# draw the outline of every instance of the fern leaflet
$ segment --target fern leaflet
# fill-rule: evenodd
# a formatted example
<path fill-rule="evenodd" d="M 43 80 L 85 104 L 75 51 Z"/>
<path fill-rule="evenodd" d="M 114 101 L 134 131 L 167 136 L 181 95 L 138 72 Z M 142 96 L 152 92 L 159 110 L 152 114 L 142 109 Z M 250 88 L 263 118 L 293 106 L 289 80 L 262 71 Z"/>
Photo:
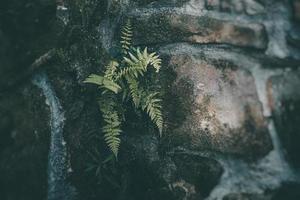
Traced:
<path fill-rule="evenodd" d="M 117 69 L 119 67 L 119 63 L 116 61 L 110 61 L 108 65 L 107 64 L 105 74 L 104 76 L 110 80 L 113 80 L 114 81 L 116 77 L 115 78 Z"/>
<path fill-rule="evenodd" d="M 127 54 L 131 46 L 131 45 L 133 34 L 131 22 L 132 21 L 128 20 L 127 21 L 125 25 L 122 29 L 121 34 L 121 45 L 123 54 Z"/>
<path fill-rule="evenodd" d="M 130 94 L 134 104 L 136 108 L 138 108 L 140 104 L 141 96 L 138 84 L 138 81 L 132 77 L 128 77 L 127 80 L 129 87 Z"/>
<path fill-rule="evenodd" d="M 161 109 L 162 109 L 161 105 L 160 104 L 162 100 L 156 96 L 160 93 L 156 92 L 154 92 L 149 94 L 143 98 L 143 103 L 142 108 L 145 112 L 146 111 L 150 118 L 157 127 L 161 136 L 162 133 L 163 125 L 163 117 Z"/>
<path fill-rule="evenodd" d="M 94 74 L 91 74 L 84 82 L 84 83 L 88 83 L 95 84 L 99 86 L 107 89 L 117 94 L 118 93 L 121 91 L 121 87 L 118 84 L 111 80 L 105 77 Z"/>
<path fill-rule="evenodd" d="M 104 134 L 104 139 L 107 144 L 109 148 L 115 156 L 117 159 L 120 143 L 121 141 L 119 137 L 122 131 L 121 128 L 121 121 L 119 117 L 118 113 L 114 107 L 114 102 L 112 99 L 109 101 L 99 101 L 100 110 L 101 110 L 104 120 L 105 124 L 102 129 L 102 130 Z"/>

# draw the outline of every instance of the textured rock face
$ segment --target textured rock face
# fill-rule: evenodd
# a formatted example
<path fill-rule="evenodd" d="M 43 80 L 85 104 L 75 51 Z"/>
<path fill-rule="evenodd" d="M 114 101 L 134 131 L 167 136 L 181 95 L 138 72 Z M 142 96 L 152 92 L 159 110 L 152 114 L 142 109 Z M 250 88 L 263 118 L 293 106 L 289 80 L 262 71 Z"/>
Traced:
<path fill-rule="evenodd" d="M 262 195 L 256 194 L 230 194 L 226 196 L 222 199 L 225 200 L 271 200 L 271 196 Z"/>
<path fill-rule="evenodd" d="M 294 16 L 295 18 L 299 23 L 300 19 L 300 1 L 298 0 L 294 0 L 293 2 Z"/>
<path fill-rule="evenodd" d="M 18 89 L 13 94 L 6 94 L 5 98 L 1 97 L 0 102 L 1 119 L 0 126 L 0 139 L 1 143 L 0 150 L 0 188 L 1 199 L 42 199 L 46 196 L 47 180 L 47 162 L 49 127 L 49 120 L 44 98 L 40 94 L 37 88 L 31 85 L 27 85 Z"/>
<path fill-rule="evenodd" d="M 138 6 L 143 7 L 151 7 L 168 6 L 180 6 L 185 5 L 183 4 L 187 2 L 190 0 L 131 0 L 131 2 Z"/>
<path fill-rule="evenodd" d="M 190 191 L 186 195 L 192 194 L 196 196 L 198 195 L 198 199 L 202 196 L 207 196 L 209 193 L 218 182 L 219 178 L 222 174 L 223 170 L 220 164 L 216 161 L 208 158 L 195 155 L 182 154 L 175 154 L 172 158 L 177 168 L 177 173 L 180 178 L 180 180 L 172 183 L 172 186 L 180 186 L 182 181 L 189 184 L 194 187 L 194 192 Z M 187 199 L 192 199 L 191 197 Z"/>
<path fill-rule="evenodd" d="M 269 97 L 270 105 L 274 114 L 276 124 L 279 131 L 282 142 L 284 146 L 287 151 L 288 157 L 296 167 L 300 168 L 300 161 L 298 153 L 300 149 L 299 141 L 300 137 L 300 131 L 299 127 L 300 119 L 299 115 L 300 95 L 299 89 L 300 81 L 300 74 L 299 70 L 294 70 L 283 73 L 285 74 L 275 76 L 270 78 L 269 83 Z"/>
<path fill-rule="evenodd" d="M 215 160 L 204 156 L 182 151 L 175 151 L 171 152 L 167 155 L 161 156 L 159 152 L 159 142 L 156 137 L 144 135 L 145 136 L 133 137 L 124 137 L 123 149 L 121 159 L 131 166 L 136 166 L 129 170 L 131 180 L 131 184 L 129 188 L 130 194 L 122 194 L 128 196 L 125 198 L 135 198 L 152 199 L 156 198 L 173 199 L 201 199 L 207 196 L 211 190 L 217 183 L 223 171 L 222 166 Z M 156 184 L 152 186 L 151 182 L 156 182 Z"/>
<path fill-rule="evenodd" d="M 185 14 L 175 14 L 171 12 L 167 12 L 157 13 L 155 12 L 151 15 L 147 14 L 143 17 L 137 17 L 135 23 L 136 30 L 135 28 L 136 35 L 135 39 L 136 44 L 145 44 L 143 45 L 151 44 L 166 43 L 183 42 L 187 42 L 199 44 L 228 44 L 245 47 L 251 47 L 261 49 L 265 49 L 267 46 L 267 36 L 264 27 L 260 24 L 235 24 L 232 22 L 211 17 L 205 16 L 196 16 Z"/>
<path fill-rule="evenodd" d="M 128 200 L 197 200 L 209 197 L 229 169 L 224 160 L 235 166 L 231 172 L 242 180 L 266 178 L 262 183 L 258 181 L 256 187 L 263 191 L 259 194 L 247 190 L 247 183 L 233 182 L 234 189 L 241 193 L 229 194 L 233 191 L 226 191 L 216 199 L 270 199 L 270 195 L 262 193 L 275 188 L 269 188 L 266 182 L 274 182 L 272 172 L 280 177 L 282 166 L 269 171 L 266 177 L 262 171 L 278 161 L 267 156 L 274 146 L 274 129 L 271 141 L 268 125 L 273 118 L 289 159 L 295 166 L 299 166 L 298 151 L 299 127 L 299 61 L 300 57 L 299 40 L 299 1 L 255 0 L 106 0 L 75 1 L 69 1 L 69 5 L 59 0 L 58 4 L 67 6 L 70 11 L 63 11 L 60 17 L 67 26 L 57 25 L 60 29 L 46 35 L 53 15 L 53 1 L 35 1 L 17 17 L 9 15 L 2 16 L 2 6 L 0 8 L 0 60 L 0 199 L 9 200 L 46 199 L 46 171 L 49 137 L 49 112 L 40 91 L 30 83 L 29 77 L 25 76 L 32 62 L 44 53 L 55 47 L 58 58 L 43 66 L 64 109 L 65 117 L 64 137 L 66 141 L 72 169 L 70 180 L 77 188 L 79 200 L 109 199 Z M 163 67 L 159 77 L 164 95 L 165 133 L 162 138 L 157 138 L 149 126 L 138 121 L 139 126 L 123 133 L 122 144 L 118 163 L 114 166 L 104 167 L 102 162 L 108 153 L 101 134 L 101 117 L 96 101 L 95 89 L 81 83 L 89 73 L 99 73 L 118 44 L 119 28 L 128 16 L 132 19 L 134 27 L 134 43 L 141 46 L 146 45 L 152 50 L 159 51 L 163 58 Z M 290 198 L 284 196 L 285 187 L 273 199 L 299 200 L 297 185 L 289 191 Z M 86 172 L 91 162 L 100 170 L 101 179 L 94 173 Z M 13 2 L 9 8 L 23 3 L 19 1 L 1 1 L 1 5 Z M 1 89 L 14 85 L 5 94 Z M 25 81 L 18 85 L 19 76 Z M 49 19 L 40 18 L 40 13 Z M 23 6 L 16 6 L 18 12 Z M 16 20 L 17 25 L 9 24 Z M 4 19 L 10 23 L 4 25 Z M 262 165 L 256 165 L 263 159 Z"/>
<path fill-rule="evenodd" d="M 0 20 L 0 39 L 1 43 L 0 54 L 0 59 L 1 65 L 0 72 L 1 76 L 0 85 L 0 91 L 4 90 L 17 84 L 25 78 L 29 78 L 27 73 L 31 63 L 38 57 L 47 52 L 51 47 L 55 46 L 55 39 L 56 34 L 49 34 L 51 23 L 55 18 L 55 2 L 50 0 L 19 1 L 2 0 L 0 4 L 1 19 Z"/>
<path fill-rule="evenodd" d="M 193 55 L 178 54 L 172 55 L 168 64 L 172 68 L 176 71 L 177 77 L 172 87 L 175 92 L 174 96 L 179 96 L 189 108 L 186 118 L 178 128 L 172 130 L 173 137 L 186 138 L 184 145 L 190 148 L 200 150 L 209 150 L 240 155 L 260 156 L 268 153 L 272 146 L 269 136 L 266 123 L 262 111 L 262 107 L 259 101 L 253 76 L 250 72 L 231 62 L 224 60 L 209 60 L 201 55 L 201 50 L 197 53 L 193 52 Z M 181 109 L 174 107 L 171 109 Z"/>
<path fill-rule="evenodd" d="M 245 13 L 249 15 L 254 15 L 261 14 L 265 12 L 265 8 L 263 3 L 259 1 L 253 0 L 206 0 L 206 8 L 210 10 L 213 10 L 223 12 L 236 13 L 243 14 Z"/>
<path fill-rule="evenodd" d="M 242 193 L 238 194 L 234 193 L 227 195 L 222 199 L 225 200 L 282 200 L 289 199 L 294 200 L 299 199 L 300 195 L 299 188 L 299 184 L 297 183 L 283 183 L 281 187 L 275 190 L 269 191 L 265 193 L 267 194 L 252 194 Z"/>

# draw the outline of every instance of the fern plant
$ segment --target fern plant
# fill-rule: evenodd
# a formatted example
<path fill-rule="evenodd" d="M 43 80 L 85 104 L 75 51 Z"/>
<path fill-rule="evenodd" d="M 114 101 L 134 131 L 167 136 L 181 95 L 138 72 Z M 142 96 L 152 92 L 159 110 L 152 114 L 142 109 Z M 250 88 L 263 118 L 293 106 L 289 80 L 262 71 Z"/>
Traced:
<path fill-rule="evenodd" d="M 121 52 L 122 58 L 118 60 L 111 60 L 105 68 L 105 71 L 102 75 L 92 74 L 83 82 L 97 85 L 102 91 L 98 102 L 105 124 L 102 129 L 105 141 L 111 151 L 115 156 L 117 158 L 121 141 L 119 136 L 122 132 L 122 125 L 124 112 L 122 108 L 128 100 L 133 103 L 135 110 L 141 110 L 148 114 L 149 118 L 156 126 L 161 137 L 163 129 L 163 118 L 160 94 L 158 91 L 154 91 L 147 85 L 143 84 L 142 78 L 144 80 L 146 73 L 154 72 L 159 73 L 161 66 L 161 60 L 156 52 L 150 53 L 147 48 L 141 49 L 132 45 L 132 41 L 133 33 L 131 23 L 129 19 L 121 31 Z"/>

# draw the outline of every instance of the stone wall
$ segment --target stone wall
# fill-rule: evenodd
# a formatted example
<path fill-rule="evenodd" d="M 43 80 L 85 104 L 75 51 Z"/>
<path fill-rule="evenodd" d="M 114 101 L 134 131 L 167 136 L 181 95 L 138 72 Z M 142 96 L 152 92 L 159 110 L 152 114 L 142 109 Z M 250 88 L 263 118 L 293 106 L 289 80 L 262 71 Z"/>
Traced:
<path fill-rule="evenodd" d="M 185 191 L 179 199 L 200 199 L 207 196 L 213 187 L 205 187 L 206 183 L 213 183 L 221 177 L 219 171 L 205 169 L 217 169 L 220 164 L 214 163 L 216 155 L 227 155 L 250 162 L 257 162 L 269 154 L 274 147 L 278 148 L 277 141 L 271 134 L 270 123 L 274 120 L 277 131 L 282 141 L 284 158 L 290 161 L 292 168 L 298 166 L 297 155 L 299 144 L 297 144 L 299 119 L 297 116 L 299 100 L 298 94 L 300 57 L 299 36 L 298 1 L 214 0 L 201 1 L 191 0 L 189 1 L 121 1 L 120 6 L 123 14 L 119 20 L 121 25 L 124 18 L 131 18 L 134 25 L 134 44 L 142 46 L 147 46 L 159 51 L 163 58 L 164 62 L 161 79 L 163 87 L 166 92 L 165 106 L 166 122 L 165 126 L 166 134 L 161 146 L 165 152 L 155 159 L 161 163 L 165 160 L 169 160 L 166 164 L 157 168 L 169 168 L 173 166 L 172 170 L 159 174 L 167 184 L 174 186 L 173 193 L 179 190 Z M 229 195 L 231 199 L 279 198 L 275 193 L 264 196 L 260 194 L 252 194 L 239 197 L 244 195 Z M 118 32 L 109 41 L 105 40 L 107 50 L 117 45 Z M 193 165 L 209 164 L 209 168 L 202 168 L 203 173 L 198 174 L 193 172 Z M 185 161 L 190 164 L 183 170 L 194 174 L 196 182 L 188 177 L 182 170 L 182 165 Z M 175 158 L 183 153 L 188 161 L 182 159 L 181 163 Z M 213 179 L 203 176 L 208 174 Z M 203 160 L 205 157 L 212 161 Z"/>
<path fill-rule="evenodd" d="M 127 0 L 90 0 L 87 5 L 80 1 L 57 1 L 59 5 L 69 7 L 68 11 L 59 11 L 59 18 L 55 18 L 53 12 L 53 2 L 36 0 L 29 8 L 24 5 L 16 6 L 16 11 L 23 8 L 36 10 L 25 21 L 33 22 L 42 20 L 44 23 L 28 23 L 29 34 L 18 17 L 5 21 L 11 23 L 12 33 L 18 26 L 25 34 L 10 34 L 2 20 L 0 26 L 0 54 L 1 64 L 0 73 L 0 199 L 9 200 L 39 200 L 46 197 L 46 169 L 49 138 L 49 111 L 41 92 L 31 82 L 30 77 L 37 69 L 32 70 L 30 66 L 36 59 L 55 48 L 55 56 L 40 66 L 47 73 L 65 112 L 66 119 L 64 133 L 68 148 L 68 154 L 71 166 L 68 176 L 71 183 L 77 188 L 78 199 L 87 200 L 92 199 L 149 200 L 160 199 L 197 200 L 206 198 L 217 185 L 226 171 L 221 161 L 225 159 L 237 159 L 247 165 L 254 165 L 274 150 L 274 138 L 270 137 L 270 120 L 274 122 L 283 147 L 282 151 L 292 168 L 299 168 L 299 109 L 300 96 L 298 87 L 300 86 L 300 4 L 298 0 Z M 92 152 L 97 146 L 97 155 L 101 163 L 107 153 L 106 147 L 101 139 L 101 117 L 95 99 L 95 88 L 86 86 L 82 82 L 89 73 L 98 73 L 118 46 L 119 30 L 126 18 L 131 18 L 134 26 L 134 43 L 158 51 L 163 59 L 163 66 L 159 78 L 164 96 L 165 134 L 160 139 L 140 121 L 140 127 L 129 130 L 123 134 L 119 160 L 116 171 L 110 172 L 118 177 L 118 181 L 106 179 L 100 183 L 94 174 L 85 173 Z M 297 191 L 298 185 L 293 183 L 291 188 L 284 185 L 278 192 L 275 188 L 262 188 L 267 193 L 259 194 L 230 194 L 223 199 L 287 199 L 281 194 L 287 192 L 299 200 Z M 39 10 L 48 9 L 48 18 L 39 19 Z M 22 44 L 20 51 L 12 47 L 16 44 Z"/>
<path fill-rule="evenodd" d="M 193 148 L 245 155 L 265 155 L 272 147 L 267 129 L 266 120 L 272 116 L 274 109 L 270 102 L 274 100 L 269 89 L 274 76 L 287 76 L 286 71 L 298 74 L 299 60 L 299 50 L 296 46 L 296 41 L 288 42 L 292 34 L 295 40 L 298 36 L 297 7 L 297 1 L 266 1 L 244 0 L 237 1 L 223 0 L 217 0 L 195 1 L 174 1 L 167 3 L 159 1 L 146 1 L 141 5 L 133 1 L 124 14 L 133 19 L 135 30 L 135 44 L 151 46 L 155 49 L 160 49 L 161 54 L 165 56 L 165 67 L 176 72 L 176 78 L 169 86 L 174 97 L 182 100 L 181 104 L 187 104 L 191 107 L 187 111 L 185 119 L 179 124 L 170 123 L 170 134 L 178 134 L 190 141 L 189 147 Z M 295 80 L 290 80 L 294 85 L 286 85 L 286 90 L 291 90 L 292 95 L 297 89 Z M 295 98 L 287 94 L 286 99 Z M 179 107 L 171 107 L 175 109 Z"/>

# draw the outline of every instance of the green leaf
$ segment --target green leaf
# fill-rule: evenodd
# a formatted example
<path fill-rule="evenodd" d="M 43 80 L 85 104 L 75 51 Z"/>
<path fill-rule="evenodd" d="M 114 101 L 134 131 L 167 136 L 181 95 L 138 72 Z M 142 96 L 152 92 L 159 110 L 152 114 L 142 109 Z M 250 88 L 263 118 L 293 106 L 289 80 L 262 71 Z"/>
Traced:
<path fill-rule="evenodd" d="M 118 93 L 121 91 L 121 87 L 118 84 L 111 80 L 105 77 L 94 74 L 92 74 L 86 79 L 85 79 L 84 83 L 96 84 L 97 85 L 105 88 L 112 91 L 113 92 L 117 94 Z"/>

